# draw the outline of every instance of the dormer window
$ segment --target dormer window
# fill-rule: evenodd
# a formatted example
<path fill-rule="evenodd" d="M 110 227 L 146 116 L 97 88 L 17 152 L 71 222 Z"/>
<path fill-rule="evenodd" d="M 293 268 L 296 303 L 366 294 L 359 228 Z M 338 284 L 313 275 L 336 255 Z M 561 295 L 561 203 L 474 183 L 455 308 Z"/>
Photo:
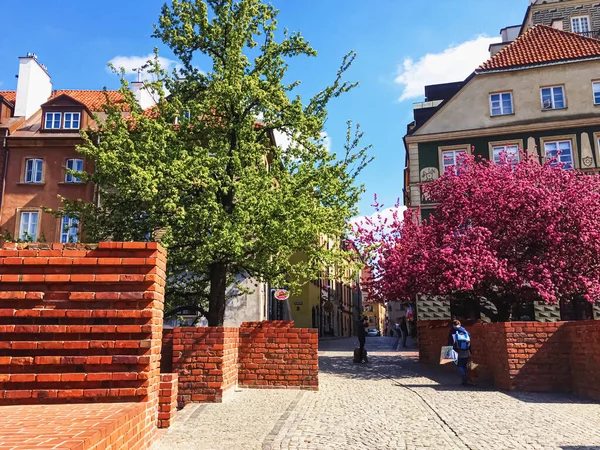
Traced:
<path fill-rule="evenodd" d="M 47 112 L 45 116 L 45 124 L 44 128 L 47 129 L 60 129 L 61 127 L 62 117 L 62 113 L 58 112 Z"/>
<path fill-rule="evenodd" d="M 64 129 L 79 129 L 80 127 L 80 113 L 78 112 L 66 112 L 68 113 L 64 113 Z"/>
<path fill-rule="evenodd" d="M 62 129 L 67 130 L 79 130 L 80 126 L 81 112 L 46 112 L 45 115 L 44 129 L 49 130 L 58 130 Z"/>

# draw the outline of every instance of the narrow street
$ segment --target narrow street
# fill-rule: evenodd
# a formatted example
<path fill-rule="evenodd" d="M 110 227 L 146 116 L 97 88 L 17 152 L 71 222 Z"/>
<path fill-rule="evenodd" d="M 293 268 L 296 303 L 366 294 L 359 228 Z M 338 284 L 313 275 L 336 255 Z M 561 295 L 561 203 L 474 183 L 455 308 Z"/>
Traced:
<path fill-rule="evenodd" d="M 355 339 L 338 339 L 320 342 L 320 390 L 316 392 L 288 390 L 240 390 L 225 404 L 190 405 L 178 414 L 175 424 L 162 435 L 152 450 L 204 449 L 208 450 L 257 449 L 499 449 L 600 449 L 600 405 L 571 397 L 558 395 L 519 393 L 507 394 L 487 387 L 461 388 L 454 374 L 436 372 L 415 362 L 416 352 L 397 352 L 392 350 L 395 338 L 368 338 L 367 345 L 371 358 L 368 364 L 353 364 L 351 353 L 356 344 Z"/>

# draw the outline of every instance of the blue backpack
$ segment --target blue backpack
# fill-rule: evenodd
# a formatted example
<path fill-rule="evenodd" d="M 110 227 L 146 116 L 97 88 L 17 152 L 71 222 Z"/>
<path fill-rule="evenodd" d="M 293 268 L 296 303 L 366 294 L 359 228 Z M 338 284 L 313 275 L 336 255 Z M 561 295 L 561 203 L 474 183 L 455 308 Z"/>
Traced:
<path fill-rule="evenodd" d="M 460 326 L 453 334 L 454 338 L 454 350 L 470 350 L 471 345 L 470 340 L 470 336 L 467 330 Z"/>

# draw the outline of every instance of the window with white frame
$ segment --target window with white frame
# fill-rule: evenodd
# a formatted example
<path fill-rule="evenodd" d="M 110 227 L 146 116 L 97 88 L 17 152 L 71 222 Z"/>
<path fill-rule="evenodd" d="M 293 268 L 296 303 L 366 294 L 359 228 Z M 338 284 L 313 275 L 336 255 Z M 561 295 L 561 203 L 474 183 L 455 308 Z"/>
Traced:
<path fill-rule="evenodd" d="M 507 163 L 513 165 L 517 164 L 519 161 L 519 149 L 518 145 L 509 145 L 495 146 L 492 148 L 493 156 L 493 162 L 496 164 L 500 164 Z"/>
<path fill-rule="evenodd" d="M 545 151 L 545 155 L 548 160 L 552 160 L 551 165 L 553 168 L 563 163 L 563 169 L 570 170 L 574 168 L 574 159 L 572 145 L 572 140 L 559 140 L 561 141 L 544 142 Z"/>
<path fill-rule="evenodd" d="M 67 112 L 65 113 L 64 114 L 64 124 L 63 128 L 66 129 L 79 129 L 80 127 L 80 113 L 78 112 Z"/>
<path fill-rule="evenodd" d="M 506 115 L 513 114 L 512 92 L 505 92 L 503 93 L 498 93 L 490 94 L 490 111 L 492 116 Z"/>
<path fill-rule="evenodd" d="M 66 168 L 73 171 L 82 172 L 83 170 L 83 160 L 74 158 L 75 159 L 68 159 L 66 162 Z M 65 175 L 65 183 L 80 183 L 81 179 L 71 173 L 67 171 Z"/>
<path fill-rule="evenodd" d="M 581 34 L 585 34 L 590 32 L 590 20 L 588 16 L 579 16 L 577 17 L 572 17 L 571 20 L 572 32 Z"/>
<path fill-rule="evenodd" d="M 61 223 L 61 243 L 74 243 L 78 242 L 78 233 L 79 221 L 76 217 L 63 216 Z"/>
<path fill-rule="evenodd" d="M 593 92 L 594 98 L 594 104 L 596 105 L 600 105 L 600 81 L 597 81 L 592 83 Z"/>
<path fill-rule="evenodd" d="M 61 129 L 62 113 L 58 112 L 47 112 L 45 115 L 45 124 L 44 128 L 47 129 Z"/>
<path fill-rule="evenodd" d="M 38 216 L 39 212 L 35 211 L 33 212 L 21 212 L 20 218 L 19 237 L 20 240 L 33 242 L 37 241 Z"/>
<path fill-rule="evenodd" d="M 30 158 L 25 160 L 25 166 L 24 183 L 42 183 L 43 164 L 43 160 L 36 158 Z"/>
<path fill-rule="evenodd" d="M 442 173 L 446 173 L 447 170 L 452 170 L 455 175 L 457 173 L 457 169 L 463 161 L 467 154 L 467 151 L 464 149 L 458 149 L 454 150 L 448 150 L 442 151 Z"/>
<path fill-rule="evenodd" d="M 555 86 L 551 87 L 542 88 L 541 91 L 542 109 L 544 110 L 561 109 L 566 107 L 564 92 L 564 86 Z"/>

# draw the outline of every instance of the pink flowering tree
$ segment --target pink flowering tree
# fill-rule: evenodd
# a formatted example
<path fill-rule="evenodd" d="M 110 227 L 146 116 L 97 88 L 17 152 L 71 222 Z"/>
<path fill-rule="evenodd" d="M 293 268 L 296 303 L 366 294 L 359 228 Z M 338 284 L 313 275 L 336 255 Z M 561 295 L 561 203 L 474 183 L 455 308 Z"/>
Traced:
<path fill-rule="evenodd" d="M 497 164 L 467 156 L 455 173 L 451 171 L 423 188 L 431 201 L 439 204 L 430 219 L 418 224 L 415 216 L 407 213 L 404 218 L 391 224 L 391 232 L 382 236 L 381 226 L 373 228 L 363 223 L 354 228 L 358 246 L 373 269 L 374 275 L 370 288 L 376 297 L 399 300 L 414 299 L 415 294 L 442 295 L 457 298 L 485 299 L 496 306 L 489 315 L 496 321 L 509 320 L 511 304 L 535 300 L 552 303 L 581 296 L 591 302 L 600 302 L 600 177 L 567 170 L 554 160 L 542 165 L 523 154 L 519 163 Z"/>

